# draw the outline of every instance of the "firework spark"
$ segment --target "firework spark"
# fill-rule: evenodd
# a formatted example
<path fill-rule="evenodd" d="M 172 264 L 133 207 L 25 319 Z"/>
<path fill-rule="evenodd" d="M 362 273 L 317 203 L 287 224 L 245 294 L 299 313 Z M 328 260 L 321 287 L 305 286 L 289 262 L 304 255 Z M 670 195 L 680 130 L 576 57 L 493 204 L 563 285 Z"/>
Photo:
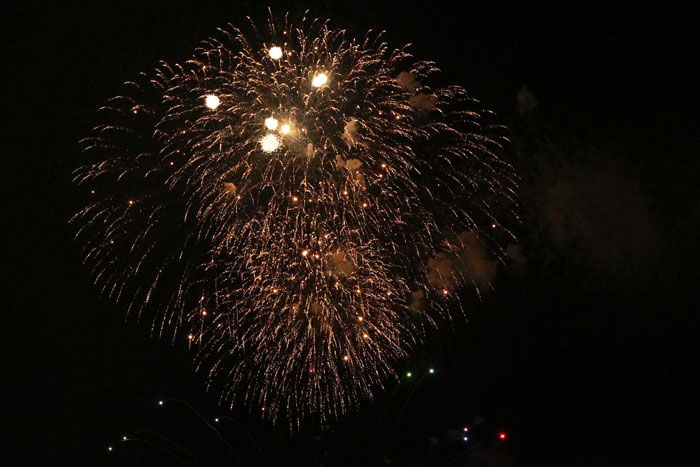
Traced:
<path fill-rule="evenodd" d="M 318 20 L 303 19 L 298 27 L 271 17 L 265 29 L 245 33 L 231 26 L 203 43 L 192 58 L 181 65 L 162 64 L 152 73 L 142 75 L 100 111 L 102 122 L 83 143 L 91 162 L 77 170 L 74 178 L 91 199 L 73 219 L 96 283 L 105 294 L 128 303 L 130 312 L 152 311 L 155 333 L 182 336 L 197 348 L 197 362 L 211 382 L 223 381 L 222 399 L 231 403 L 240 398 L 274 419 L 281 414 L 296 421 L 312 411 L 329 420 L 371 396 L 386 378 L 396 377 L 395 365 L 441 315 L 448 318 L 454 291 L 469 283 L 477 290 L 488 282 L 483 271 L 492 268 L 484 254 L 503 256 L 498 239 L 514 206 L 514 172 L 498 155 L 503 139 L 476 102 L 459 86 L 430 87 L 431 76 L 439 71 L 433 63 L 414 60 L 405 48 L 391 50 L 377 33 L 356 41 Z"/>

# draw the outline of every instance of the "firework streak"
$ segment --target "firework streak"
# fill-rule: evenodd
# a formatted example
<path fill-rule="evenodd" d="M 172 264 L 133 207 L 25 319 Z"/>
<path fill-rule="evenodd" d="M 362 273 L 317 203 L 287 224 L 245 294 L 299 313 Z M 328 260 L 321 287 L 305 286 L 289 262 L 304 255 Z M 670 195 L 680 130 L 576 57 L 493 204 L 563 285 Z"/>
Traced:
<path fill-rule="evenodd" d="M 368 398 L 389 378 L 396 378 L 395 365 L 435 322 L 462 308 L 455 292 L 468 286 L 477 291 L 486 286 L 502 250 L 493 228 L 503 238 L 505 218 L 514 216 L 515 173 L 498 155 L 504 140 L 500 127 L 488 123 L 491 117 L 459 86 L 432 87 L 428 84 L 438 71 L 434 63 L 414 60 L 406 49 L 390 49 L 375 32 L 358 41 L 318 20 L 302 19 L 298 26 L 271 17 L 264 29 L 245 32 L 230 26 L 200 45 L 192 59 L 181 65 L 160 64 L 154 72 L 142 75 L 99 111 L 101 124 L 82 143 L 89 162 L 75 172 L 75 180 L 90 199 L 73 220 L 87 263 L 103 293 L 127 304 L 132 313 L 152 315 L 155 333 L 189 340 L 197 352 L 197 363 L 229 404 L 239 399 L 262 410 L 265 416 L 298 421 L 312 411 L 328 421 Z"/>

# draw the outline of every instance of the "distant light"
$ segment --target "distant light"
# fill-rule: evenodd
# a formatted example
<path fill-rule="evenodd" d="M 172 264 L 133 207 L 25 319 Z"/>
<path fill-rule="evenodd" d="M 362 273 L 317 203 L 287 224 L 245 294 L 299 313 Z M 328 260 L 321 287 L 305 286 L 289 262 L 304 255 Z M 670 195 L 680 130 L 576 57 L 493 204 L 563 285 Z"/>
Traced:
<path fill-rule="evenodd" d="M 499 437 L 501 440 L 505 440 L 506 438 L 506 434 L 505 432 L 501 432 L 500 434 L 499 432 Z"/>
<path fill-rule="evenodd" d="M 344 361 L 347 361 L 351 358 L 347 355 L 345 355 L 343 358 Z"/>
<path fill-rule="evenodd" d="M 273 130 L 275 130 L 276 129 L 278 125 L 278 121 L 273 117 L 268 117 L 265 121 L 265 125 L 268 129 Z"/>
<path fill-rule="evenodd" d="M 272 59 L 277 60 L 281 58 L 282 56 L 282 50 L 279 46 L 275 46 L 269 49 L 269 54 Z"/>
<path fill-rule="evenodd" d="M 289 133 L 291 129 L 289 124 L 284 124 L 283 126 L 282 124 L 281 130 L 282 134 L 287 134 Z"/>
<path fill-rule="evenodd" d="M 207 95 L 205 101 L 206 106 L 210 109 L 214 110 L 215 109 L 219 106 L 220 102 L 219 98 L 215 95 Z"/>
<path fill-rule="evenodd" d="M 464 427 L 463 430 L 465 433 L 469 431 L 469 428 L 468 427 Z"/>
<path fill-rule="evenodd" d="M 301 254 L 302 254 L 303 258 L 304 257 L 308 256 L 309 252 L 308 250 L 303 250 Z"/>
<path fill-rule="evenodd" d="M 113 452 L 113 448 L 112 446 L 108 446 L 107 450 L 111 452 L 112 450 Z"/>
<path fill-rule="evenodd" d="M 407 372 L 406 375 L 409 379 L 410 378 L 412 377 L 412 372 Z"/>
<path fill-rule="evenodd" d="M 446 289 L 443 289 L 443 295 L 448 295 L 449 293 L 450 292 Z"/>
<path fill-rule="evenodd" d="M 123 440 L 126 441 L 127 440 L 127 436 L 123 436 Z"/>
<path fill-rule="evenodd" d="M 432 368 L 430 368 L 429 371 L 430 374 L 434 374 L 435 370 Z"/>
<path fill-rule="evenodd" d="M 317 88 L 322 86 L 327 83 L 327 75 L 324 73 L 319 73 L 313 78 L 312 82 L 312 86 L 317 87 Z"/>
<path fill-rule="evenodd" d="M 369 335 L 366 333 L 364 333 L 363 336 L 363 338 L 367 339 L 368 337 L 369 339 Z"/>
<path fill-rule="evenodd" d="M 268 152 L 273 152 L 278 148 L 279 144 L 279 140 L 276 135 L 272 134 L 268 134 L 260 141 L 263 151 Z"/>
<path fill-rule="evenodd" d="M 492 228 L 496 228 L 496 224 L 492 224 L 491 226 Z"/>
<path fill-rule="evenodd" d="M 188 333 L 188 338 L 189 340 L 193 340 L 194 336 L 194 335 L 190 333 L 189 335 Z"/>
<path fill-rule="evenodd" d="M 219 422 L 219 418 L 214 418 L 214 422 L 217 423 Z"/>
<path fill-rule="evenodd" d="M 466 436 L 464 436 L 463 439 L 464 441 L 468 441 L 468 437 Z"/>
<path fill-rule="evenodd" d="M 163 401 L 161 400 L 157 402 L 159 403 L 158 404 L 162 406 L 163 405 Z"/>

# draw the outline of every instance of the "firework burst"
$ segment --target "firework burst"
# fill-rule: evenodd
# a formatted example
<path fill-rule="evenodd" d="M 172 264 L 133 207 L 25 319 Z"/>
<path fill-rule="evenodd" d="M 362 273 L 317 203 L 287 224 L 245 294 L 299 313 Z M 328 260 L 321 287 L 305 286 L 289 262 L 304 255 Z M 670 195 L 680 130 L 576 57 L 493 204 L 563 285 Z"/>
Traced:
<path fill-rule="evenodd" d="M 106 295 L 127 302 L 132 312 L 152 311 L 155 333 L 187 338 L 197 350 L 198 365 L 212 381 L 223 381 L 222 399 L 231 403 L 239 397 L 274 419 L 283 413 L 292 421 L 317 411 L 325 421 L 370 397 L 387 377 L 396 377 L 395 365 L 440 316 L 449 317 L 456 290 L 469 283 L 476 290 L 488 285 L 488 271 L 502 252 L 497 237 L 503 238 L 504 215 L 513 214 L 514 170 L 498 157 L 503 139 L 476 102 L 459 86 L 430 87 L 431 76 L 438 71 L 434 63 L 414 60 L 405 48 L 390 49 L 375 32 L 358 41 L 318 20 L 302 19 L 298 27 L 271 17 L 264 30 L 227 28 L 199 46 L 193 58 L 181 65 L 160 64 L 155 71 L 125 84 L 125 92 L 99 111 L 103 121 L 82 144 L 91 161 L 76 171 L 75 180 L 91 199 L 73 219 L 96 283 Z"/>

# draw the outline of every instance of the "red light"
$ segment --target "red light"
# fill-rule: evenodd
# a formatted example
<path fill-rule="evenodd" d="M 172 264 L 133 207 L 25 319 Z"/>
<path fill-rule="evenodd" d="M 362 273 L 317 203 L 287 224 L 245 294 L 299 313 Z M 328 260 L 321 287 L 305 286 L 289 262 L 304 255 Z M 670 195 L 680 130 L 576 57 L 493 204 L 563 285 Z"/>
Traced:
<path fill-rule="evenodd" d="M 506 433 L 502 432 L 499 434 L 499 438 L 502 440 L 505 440 L 506 438 Z"/>
<path fill-rule="evenodd" d="M 463 430 L 465 433 L 469 431 L 468 427 L 464 427 Z"/>

